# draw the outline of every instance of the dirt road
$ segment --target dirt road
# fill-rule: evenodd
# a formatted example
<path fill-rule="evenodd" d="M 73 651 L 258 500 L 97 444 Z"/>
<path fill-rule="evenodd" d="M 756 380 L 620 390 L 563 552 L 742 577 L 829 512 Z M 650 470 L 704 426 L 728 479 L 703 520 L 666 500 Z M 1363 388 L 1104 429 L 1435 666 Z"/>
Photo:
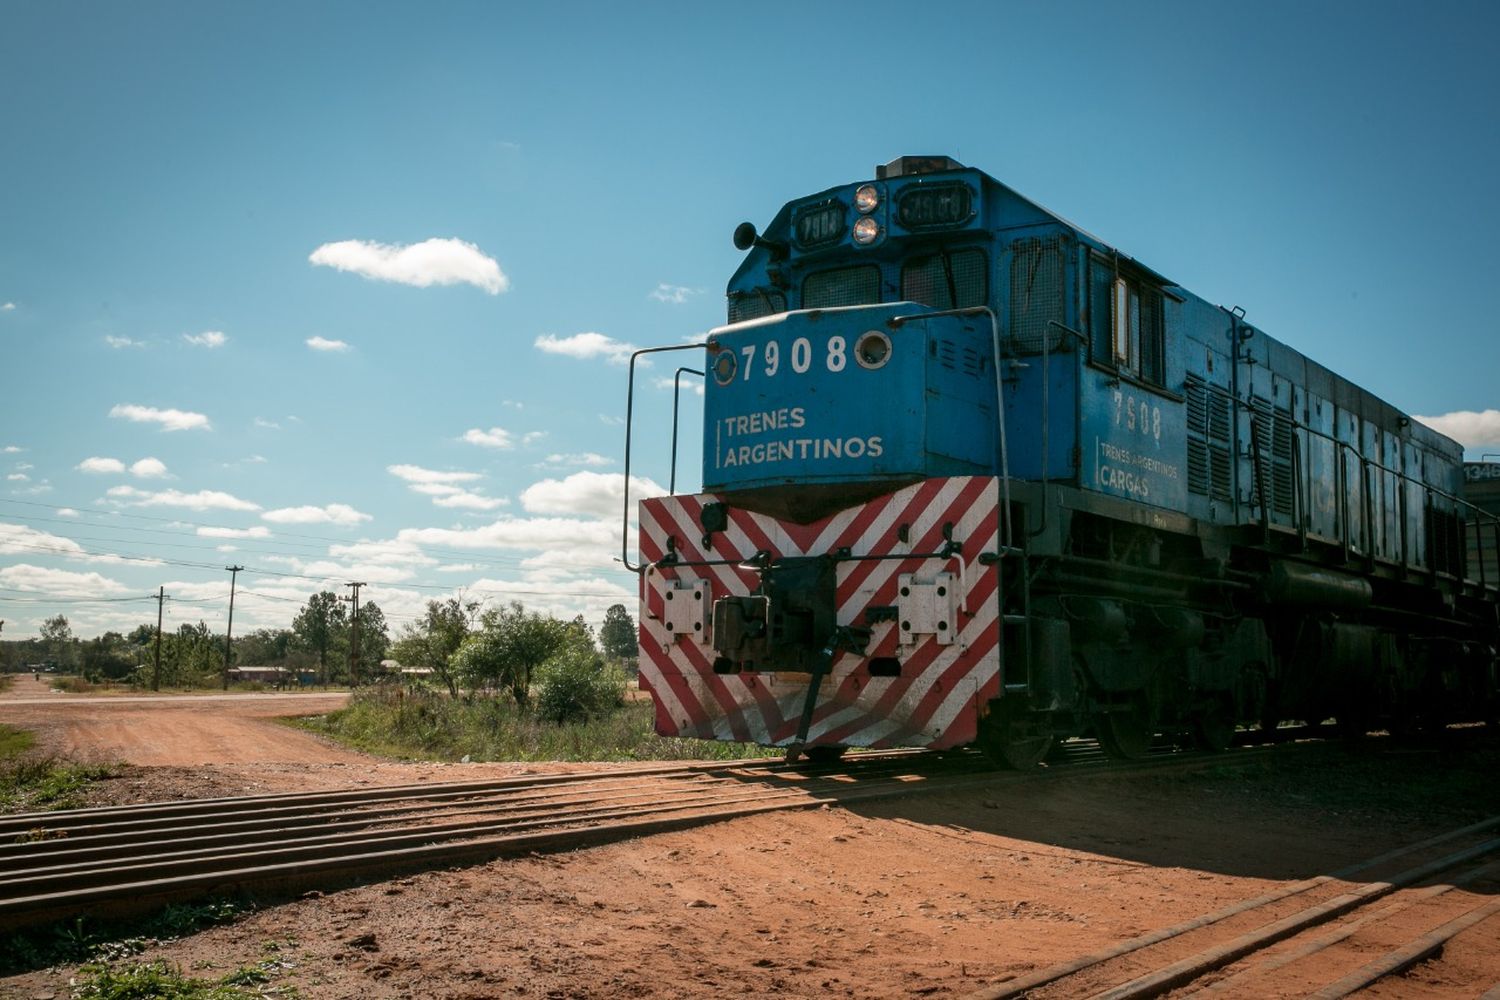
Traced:
<path fill-rule="evenodd" d="M 265 908 L 231 925 L 146 949 L 141 959 L 164 958 L 201 977 L 275 957 L 273 981 L 311 997 L 836 997 L 954 997 L 1194 916 L 1500 811 L 1499 752 L 1493 737 L 1463 754 L 1434 746 L 1275 756 L 1261 764 L 1130 778 L 1085 777 L 998 786 L 988 793 L 939 796 L 754 818 L 551 857 L 533 857 L 331 892 Z M 265 788 L 342 780 L 395 782 L 398 774 L 469 775 L 473 770 L 371 761 L 267 721 L 276 710 L 316 710 L 317 701 L 225 699 L 112 707 L 91 700 L 63 709 L 43 697 L 31 704 L 0 703 L 0 720 L 15 724 L 21 714 L 84 752 L 112 752 L 134 759 L 198 759 L 195 769 L 141 767 L 143 774 L 171 773 L 173 783 L 260 780 Z M 1440 957 L 1373 990 L 1376 996 L 1475 997 L 1500 980 L 1500 920 L 1490 920 L 1457 937 Z M 0 996 L 68 995 L 66 967 L 0 980 Z M 180 739 L 140 732 L 142 725 L 202 733 Z M 1461 890 L 1482 899 L 1500 892 L 1492 879 Z M 244 745 L 266 762 L 246 764 Z M 1318 969 L 1331 982 L 1343 970 Z"/>

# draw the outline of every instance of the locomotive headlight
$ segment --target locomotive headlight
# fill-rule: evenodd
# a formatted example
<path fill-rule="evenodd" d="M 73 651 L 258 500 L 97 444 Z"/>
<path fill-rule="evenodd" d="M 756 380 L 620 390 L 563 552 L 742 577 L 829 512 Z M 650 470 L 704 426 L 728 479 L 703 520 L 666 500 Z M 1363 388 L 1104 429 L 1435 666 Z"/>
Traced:
<path fill-rule="evenodd" d="M 856 342 L 855 357 L 860 366 L 872 370 L 883 367 L 890 358 L 892 351 L 892 344 L 888 336 L 883 331 L 873 330 L 861 335 Z"/>
<path fill-rule="evenodd" d="M 854 224 L 852 232 L 853 238 L 856 243 L 862 245 L 868 245 L 874 242 L 880 235 L 880 227 L 877 221 L 872 217 L 866 216 L 861 218 Z"/>
<path fill-rule="evenodd" d="M 867 214 L 873 211 L 879 204 L 879 192 L 874 185 L 866 184 L 857 189 L 854 196 L 854 205 L 861 214 Z"/>
<path fill-rule="evenodd" d="M 732 350 L 721 350 L 713 365 L 713 371 L 717 382 L 722 386 L 730 384 L 734 379 L 737 369 L 737 358 Z"/>

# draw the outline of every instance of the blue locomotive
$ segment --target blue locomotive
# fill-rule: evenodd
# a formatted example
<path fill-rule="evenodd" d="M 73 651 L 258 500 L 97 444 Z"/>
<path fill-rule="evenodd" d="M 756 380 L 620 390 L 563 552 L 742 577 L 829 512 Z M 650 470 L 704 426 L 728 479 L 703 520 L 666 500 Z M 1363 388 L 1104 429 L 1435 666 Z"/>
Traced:
<path fill-rule="evenodd" d="M 747 257 L 728 284 L 728 322 L 706 341 L 702 493 L 643 500 L 639 512 L 641 672 L 663 734 L 747 740 L 823 757 L 849 746 L 978 746 L 1014 767 L 1036 764 L 1057 737 L 1092 732 L 1112 755 L 1140 756 L 1157 733 L 1188 735 L 1222 748 L 1240 724 L 1335 718 L 1353 731 L 1476 715 L 1496 704 L 1500 520 L 1464 500 L 1461 447 L 1249 324 L 1240 310 L 1214 306 L 982 173 L 945 157 L 900 157 L 873 178 L 788 202 L 762 233 L 746 222 L 734 238 Z"/>

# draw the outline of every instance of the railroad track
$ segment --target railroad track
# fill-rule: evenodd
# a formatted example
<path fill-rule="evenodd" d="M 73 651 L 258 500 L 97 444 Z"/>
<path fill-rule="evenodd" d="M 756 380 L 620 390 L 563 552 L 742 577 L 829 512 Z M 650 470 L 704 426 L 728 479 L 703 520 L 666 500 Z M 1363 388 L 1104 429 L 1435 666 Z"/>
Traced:
<path fill-rule="evenodd" d="M 1161 996 L 1224 997 L 1305 996 L 1328 1000 L 1345 997 L 1437 955 L 1451 939 L 1500 915 L 1500 817 L 1494 817 L 1363 861 L 1338 871 L 1290 884 L 1261 896 L 974 993 L 968 1000 L 1065 997 L 1116 1000 Z M 1475 885 L 1489 891 L 1479 897 L 1454 890 Z"/>
<path fill-rule="evenodd" d="M 1027 774 L 996 771 L 978 754 L 895 751 L 855 754 L 836 765 L 790 765 L 768 760 L 639 766 L 612 770 L 463 782 L 153 803 L 0 817 L 0 931 L 48 923 L 82 913 L 116 918 L 184 899 L 251 890 L 275 894 L 422 869 L 476 863 L 510 855 L 564 850 L 763 813 L 1054 778 L 1082 772 L 1109 773 L 1249 761 L 1294 747 L 1240 749 L 1217 755 L 1162 751 L 1145 762 L 1110 762 L 1085 740 L 1063 748 L 1044 770 Z"/>

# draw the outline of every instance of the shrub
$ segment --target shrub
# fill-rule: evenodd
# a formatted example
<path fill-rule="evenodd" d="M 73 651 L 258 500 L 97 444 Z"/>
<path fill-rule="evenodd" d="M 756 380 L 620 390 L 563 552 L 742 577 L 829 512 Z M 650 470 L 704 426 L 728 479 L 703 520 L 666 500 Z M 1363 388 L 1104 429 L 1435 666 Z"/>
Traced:
<path fill-rule="evenodd" d="M 623 704 L 627 680 L 618 666 L 606 665 L 597 653 L 578 644 L 571 644 L 541 667 L 536 709 L 541 718 L 557 723 L 604 716 Z"/>

